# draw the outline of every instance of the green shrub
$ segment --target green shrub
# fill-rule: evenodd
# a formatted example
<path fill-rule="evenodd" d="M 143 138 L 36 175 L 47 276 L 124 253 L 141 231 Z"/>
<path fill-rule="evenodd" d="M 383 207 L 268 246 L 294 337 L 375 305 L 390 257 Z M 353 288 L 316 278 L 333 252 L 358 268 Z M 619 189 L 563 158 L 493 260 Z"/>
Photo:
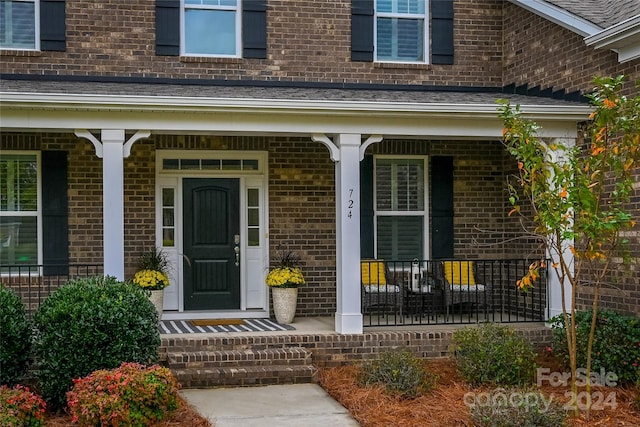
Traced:
<path fill-rule="evenodd" d="M 111 370 L 99 370 L 84 378 L 74 380 L 74 388 L 67 394 L 69 411 L 74 421 L 84 425 L 139 426 L 146 426 L 164 419 L 166 415 L 177 408 L 177 395 L 179 386 L 175 378 L 168 369 L 156 365 L 148 367 L 135 363 L 123 363 L 119 368 Z"/>
<path fill-rule="evenodd" d="M 634 384 L 638 379 L 638 366 L 640 366 L 640 318 L 622 315 L 613 311 L 598 310 L 595 337 L 592 352 L 592 372 L 600 372 L 601 368 L 606 372 L 611 372 L 616 374 L 620 382 L 627 384 Z M 577 366 L 586 368 L 586 360 L 588 337 L 591 325 L 592 310 L 576 312 L 577 332 Z M 569 359 L 563 315 L 559 315 L 549 320 L 553 330 L 553 342 L 552 346 L 554 353 L 564 359 L 566 365 L 568 368 Z"/>
<path fill-rule="evenodd" d="M 36 336 L 35 349 L 38 365 L 37 377 L 42 395 L 53 409 L 61 409 L 66 402 L 65 393 L 72 387 L 72 379 L 85 376 L 98 369 L 109 369 L 117 367 L 123 362 L 154 363 L 158 358 L 158 348 L 160 343 L 157 312 L 141 288 L 131 283 L 122 283 L 111 277 L 95 277 L 72 281 L 60 288 L 45 300 L 35 315 Z"/>
<path fill-rule="evenodd" d="M 454 354 L 457 367 L 464 378 L 472 384 L 519 385 L 530 384 L 533 380 L 536 367 L 535 359 L 536 355 L 531 345 L 512 328 L 491 323 L 484 323 L 475 327 L 460 329 L 453 334 Z"/>
<path fill-rule="evenodd" d="M 29 321 L 23 304 L 19 296 L 12 290 L 1 285 L 0 286 L 0 383 L 12 386 L 16 384 L 26 372 L 28 364 L 32 339 L 31 334 L 31 326 Z"/>
<path fill-rule="evenodd" d="M 483 392 L 472 395 L 468 393 L 465 397 L 466 404 L 470 405 L 472 421 L 476 427 L 556 427 L 564 425 L 567 416 L 565 411 L 559 403 L 547 398 L 538 391 L 520 388 L 506 389 L 499 388 L 488 392 Z"/>
<path fill-rule="evenodd" d="M 392 394 L 404 398 L 411 398 L 416 397 L 432 388 L 435 381 L 434 375 L 424 368 L 422 360 L 416 357 L 407 350 L 392 351 L 394 350 L 387 350 L 380 353 L 379 358 L 371 362 L 364 365 L 359 382 L 364 385 L 378 384 L 384 386 L 387 391 Z"/>
<path fill-rule="evenodd" d="M 636 409 L 640 411 L 640 367 L 638 370 L 638 378 L 636 384 L 636 390 L 635 405 Z"/>
<path fill-rule="evenodd" d="M 18 385 L 13 388 L 4 386 L 0 387 L 0 426 L 29 427 L 37 427 L 44 426 L 44 417 L 46 406 L 45 402 L 37 395 L 31 392 L 28 388 Z"/>

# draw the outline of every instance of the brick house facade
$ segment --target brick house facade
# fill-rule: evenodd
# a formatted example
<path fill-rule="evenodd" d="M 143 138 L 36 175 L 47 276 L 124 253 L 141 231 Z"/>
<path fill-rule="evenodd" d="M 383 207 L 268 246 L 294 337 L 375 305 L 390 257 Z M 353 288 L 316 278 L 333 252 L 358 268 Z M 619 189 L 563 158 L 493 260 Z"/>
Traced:
<path fill-rule="evenodd" d="M 50 22 L 41 18 L 41 41 L 37 48 L 1 49 L 2 150 L 6 154 L 66 152 L 66 262 L 73 264 L 104 264 L 104 272 L 125 278 L 133 277 L 138 255 L 157 244 L 174 256 L 175 271 L 164 317 L 189 316 L 181 252 L 184 244 L 182 180 L 223 178 L 239 182 L 241 267 L 240 293 L 230 315 L 265 317 L 270 313 L 268 292 L 262 282 L 269 260 L 281 246 L 295 251 L 303 257 L 308 285 L 300 289 L 298 316 L 336 315 L 337 332 L 362 331 L 358 259 L 373 248 L 360 247 L 361 235 L 372 233 L 349 208 L 359 210 L 362 187 L 359 177 L 360 155 L 394 159 L 422 159 L 427 186 L 422 259 L 430 259 L 433 240 L 429 172 L 434 158 L 452 158 L 453 174 L 452 257 L 464 259 L 495 259 L 531 256 L 529 243 L 503 243 L 520 231 L 507 217 L 505 178 L 513 167 L 500 142 L 501 128 L 493 101 L 505 97 L 526 107 L 550 137 L 573 141 L 578 138 L 577 125 L 588 117 L 589 108 L 577 96 L 589 89 L 592 76 L 625 73 L 633 80 L 640 79 L 640 59 L 619 63 L 615 51 L 586 47 L 584 37 L 512 2 L 498 0 L 432 1 L 425 17 L 433 43 L 419 62 L 368 60 L 353 41 L 372 16 L 373 2 L 357 0 L 240 1 L 236 14 L 257 19 L 243 29 L 238 54 L 225 57 L 186 54 L 181 32 L 164 30 L 182 4 L 175 1 L 38 1 L 38 7 L 63 24 L 62 39 L 50 36 Z M 606 291 L 603 305 L 634 314 L 640 305 L 637 269 L 618 278 L 623 289 Z M 259 164 L 240 171 L 234 165 L 220 173 L 173 166 L 174 162 L 196 161 Z M 552 96 L 539 96 L 523 87 L 554 90 Z M 37 254 L 37 265 L 47 261 L 46 241 Z M 640 252 L 639 236 L 632 234 L 634 255 Z M 203 310 L 218 318 L 228 309 Z M 552 294 L 549 307 L 557 309 L 560 301 Z M 257 230 L 257 240 L 249 244 L 250 228 Z M 165 248 L 167 229 L 176 238 Z M 175 212 L 170 222 L 164 219 L 165 212 Z M 174 197 L 169 205 L 163 200 L 166 193 Z M 142 137 L 125 146 L 133 134 Z M 640 212 L 637 195 L 632 208 Z"/>

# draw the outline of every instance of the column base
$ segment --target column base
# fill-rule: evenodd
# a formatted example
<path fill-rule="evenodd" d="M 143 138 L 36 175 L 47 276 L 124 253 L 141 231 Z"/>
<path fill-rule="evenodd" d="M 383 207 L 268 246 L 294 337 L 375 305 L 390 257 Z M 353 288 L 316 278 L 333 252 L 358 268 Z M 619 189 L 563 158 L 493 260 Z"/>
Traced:
<path fill-rule="evenodd" d="M 335 318 L 335 332 L 342 334 L 363 334 L 363 317 L 361 313 L 349 314 L 340 313 L 336 313 Z"/>

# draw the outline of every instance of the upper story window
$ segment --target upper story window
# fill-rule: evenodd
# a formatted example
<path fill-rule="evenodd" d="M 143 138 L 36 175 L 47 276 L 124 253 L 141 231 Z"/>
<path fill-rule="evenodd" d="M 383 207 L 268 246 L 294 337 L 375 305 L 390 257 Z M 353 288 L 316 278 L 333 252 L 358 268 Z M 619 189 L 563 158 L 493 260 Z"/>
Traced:
<path fill-rule="evenodd" d="M 238 56 L 241 43 L 240 36 L 241 21 L 240 21 L 239 0 L 183 0 L 183 7 L 182 21 L 183 37 L 183 53 L 187 55 L 200 55 L 234 57 Z"/>
<path fill-rule="evenodd" d="M 375 9 L 375 21 L 376 43 L 375 49 L 377 61 L 412 62 L 425 62 L 425 58 L 428 58 L 428 44 L 425 37 L 428 33 L 428 19 L 427 14 L 428 0 L 376 0 Z"/>
<path fill-rule="evenodd" d="M 0 46 L 4 49 L 34 50 L 39 49 L 38 24 L 38 13 L 39 3 L 35 0 L 2 0 L 0 3 Z"/>
<path fill-rule="evenodd" d="M 174 56 L 198 56 L 265 59 L 267 55 L 267 32 L 266 28 L 267 0 L 156 0 L 156 54 Z"/>
<path fill-rule="evenodd" d="M 0 49 L 7 50 L 25 50 L 62 51 L 66 50 L 66 28 L 65 1 L 57 0 L 0 0 Z"/>
<path fill-rule="evenodd" d="M 436 64 L 449 65 L 454 63 L 454 2 L 450 0 L 351 0 L 351 61 L 373 62 L 373 61 L 417 64 Z"/>

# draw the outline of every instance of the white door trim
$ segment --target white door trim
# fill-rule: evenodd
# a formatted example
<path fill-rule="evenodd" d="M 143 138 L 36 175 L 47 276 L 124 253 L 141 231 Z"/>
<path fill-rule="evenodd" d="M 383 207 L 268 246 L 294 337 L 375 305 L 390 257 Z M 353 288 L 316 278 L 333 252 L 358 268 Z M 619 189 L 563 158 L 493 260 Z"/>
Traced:
<path fill-rule="evenodd" d="M 163 320 L 250 317 L 261 318 L 268 317 L 268 289 L 264 283 L 264 279 L 268 265 L 268 205 L 267 152 L 257 151 L 248 151 L 156 150 L 156 205 L 155 209 L 156 245 L 170 257 L 172 268 L 170 276 L 171 284 L 165 291 Z M 240 183 L 240 222 L 241 236 L 240 279 L 241 301 L 239 310 L 202 311 L 184 311 L 183 275 L 182 178 L 237 178 Z M 249 189 L 258 190 L 259 208 L 259 244 L 249 246 L 248 235 L 248 204 L 247 195 Z M 173 225 L 174 239 L 173 246 L 165 246 L 163 239 L 163 189 L 173 189 Z M 228 168 L 212 169 L 210 164 L 212 160 L 228 161 L 233 160 L 250 161 L 245 170 L 239 170 L 232 166 Z M 190 165 L 184 168 L 163 169 L 164 160 L 188 160 Z M 199 169 L 192 169 L 197 160 L 201 160 Z M 202 160 L 207 160 L 205 167 Z M 254 164 L 257 159 L 258 167 Z"/>

